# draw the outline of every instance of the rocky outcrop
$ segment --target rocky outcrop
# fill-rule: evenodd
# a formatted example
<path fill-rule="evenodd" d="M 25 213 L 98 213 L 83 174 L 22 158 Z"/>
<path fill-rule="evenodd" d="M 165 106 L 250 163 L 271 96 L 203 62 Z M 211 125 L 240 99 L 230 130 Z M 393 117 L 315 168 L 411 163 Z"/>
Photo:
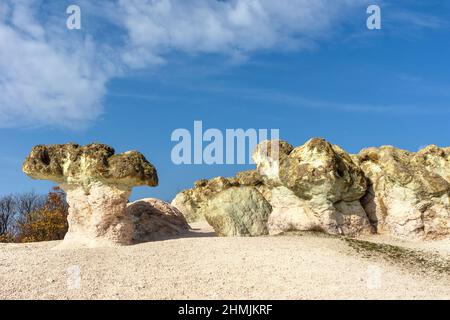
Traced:
<path fill-rule="evenodd" d="M 247 186 L 258 186 L 262 185 L 259 174 L 254 170 L 252 171 L 246 171 L 238 173 L 236 177 L 232 178 L 218 177 L 208 180 L 204 179 L 196 181 L 194 184 L 194 188 L 185 190 L 177 194 L 171 203 L 172 205 L 181 211 L 186 218 L 188 222 L 195 222 L 205 220 L 205 218 L 200 209 L 210 199 L 219 193 L 232 187 Z"/>
<path fill-rule="evenodd" d="M 259 192 L 272 208 L 267 221 L 267 229 L 270 234 L 277 234 L 294 230 L 317 230 L 332 234 L 358 235 L 365 233 L 384 233 L 398 237 L 414 239 L 430 239 L 450 236 L 450 148 L 440 148 L 436 146 L 429 146 L 415 153 L 394 148 L 389 146 L 365 149 L 356 155 L 350 155 L 338 146 L 319 138 L 315 138 L 296 148 L 284 141 L 265 141 L 258 145 L 253 155 L 257 170 L 243 172 L 232 178 L 217 178 L 198 182 L 193 189 L 183 191 L 174 199 L 173 204 L 194 219 L 201 219 L 209 213 L 207 204 L 219 193 L 232 188 L 235 197 L 241 201 L 246 195 L 246 188 L 250 187 Z M 241 218 L 245 216 L 245 210 L 235 206 L 233 215 Z M 232 215 L 231 211 L 221 211 L 221 216 Z"/>
<path fill-rule="evenodd" d="M 135 223 L 126 210 L 128 198 L 133 186 L 156 186 L 158 182 L 157 172 L 153 165 L 139 152 L 131 151 L 116 155 L 113 148 L 102 144 L 93 144 L 82 146 L 75 144 L 64 144 L 62 145 L 40 145 L 33 148 L 23 165 L 23 171 L 33 179 L 40 179 L 53 181 L 59 184 L 66 193 L 69 206 L 69 228 L 62 245 L 66 247 L 123 245 L 133 243 L 133 236 Z"/>
<path fill-rule="evenodd" d="M 181 212 L 170 204 L 162 200 L 151 198 L 147 198 L 127 204 L 127 215 L 131 217 L 134 225 L 133 234 L 133 242 L 144 242 L 180 236 L 188 233 L 190 229 L 185 218 Z"/>
<path fill-rule="evenodd" d="M 271 234 L 294 230 L 320 230 L 332 234 L 342 233 L 351 235 L 371 231 L 370 223 L 358 200 L 366 193 L 367 186 L 364 174 L 347 153 L 337 146 L 329 143 L 323 139 L 314 138 L 310 140 L 302 146 L 293 149 L 289 152 L 281 152 L 278 176 L 266 176 L 266 180 L 273 186 L 270 201 L 274 210 L 270 218 L 269 229 Z M 266 175 L 265 171 L 260 169 L 268 167 L 267 162 L 272 160 L 262 157 L 254 157 L 260 175 Z"/>
<path fill-rule="evenodd" d="M 260 143 L 255 149 L 252 156 L 257 168 L 256 171 L 265 185 L 272 187 L 282 185 L 280 178 L 280 163 L 283 163 L 292 151 L 294 149 L 292 145 L 284 141 L 275 140 L 269 141 L 267 140 Z"/>
<path fill-rule="evenodd" d="M 445 178 L 450 170 L 445 152 L 440 152 L 438 147 L 429 147 L 416 153 L 405 151 L 389 146 L 379 148 L 370 148 L 362 150 L 358 156 L 362 168 L 370 184 L 368 193 L 361 200 L 366 212 L 369 217 L 378 227 L 378 232 L 391 234 L 395 236 L 422 239 L 440 238 L 450 234 L 450 184 Z"/>
<path fill-rule="evenodd" d="M 271 211 L 271 206 L 259 192 L 253 187 L 244 186 L 242 187 L 232 187 L 216 194 L 203 205 L 200 210 L 200 214 L 205 217 L 207 222 L 212 226 L 217 234 L 221 236 L 256 236 L 268 234 L 267 223 L 268 217 Z"/>
<path fill-rule="evenodd" d="M 201 210 L 211 198 L 219 192 L 232 187 L 239 188 L 250 186 L 257 190 L 270 205 L 272 209 L 268 219 L 267 227 L 269 234 L 277 234 L 294 230 L 319 230 L 334 234 L 343 233 L 352 235 L 371 231 L 372 227 L 359 200 L 366 193 L 367 185 L 363 172 L 341 148 L 334 146 L 322 139 L 312 139 L 303 146 L 295 148 L 283 141 L 265 141 L 258 145 L 252 157 L 258 169 L 239 173 L 233 178 L 216 178 L 209 181 L 202 180 L 201 184 L 197 183 L 195 188 L 179 193 L 172 203 L 183 212 L 196 219 L 201 219 L 208 210 Z M 217 179 L 223 183 L 218 184 Z"/>
<path fill-rule="evenodd" d="M 223 177 L 218 177 L 210 180 L 203 179 L 195 182 L 193 189 L 188 189 L 181 192 L 172 200 L 171 204 L 182 212 L 186 218 L 188 222 L 194 222 L 204 220 L 204 218 L 199 211 L 203 204 L 207 202 L 213 196 L 221 191 L 233 186 L 232 181 Z"/>

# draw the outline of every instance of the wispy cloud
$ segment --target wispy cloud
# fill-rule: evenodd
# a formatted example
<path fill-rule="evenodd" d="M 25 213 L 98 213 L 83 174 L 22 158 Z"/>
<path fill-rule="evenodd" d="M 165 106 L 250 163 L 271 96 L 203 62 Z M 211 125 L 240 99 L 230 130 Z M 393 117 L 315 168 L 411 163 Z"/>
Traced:
<path fill-rule="evenodd" d="M 450 108 L 448 105 L 442 106 L 424 105 L 379 104 L 361 103 L 363 104 L 348 103 L 344 101 L 338 102 L 311 98 L 304 95 L 287 93 L 273 90 L 264 90 L 248 88 L 214 87 L 203 86 L 202 88 L 191 88 L 191 90 L 198 91 L 205 91 L 225 94 L 228 96 L 237 96 L 244 99 L 265 102 L 269 101 L 277 105 L 278 108 L 300 108 L 327 111 L 334 111 L 354 113 L 381 114 L 405 116 L 410 115 L 414 116 L 423 115 L 450 114 Z"/>
<path fill-rule="evenodd" d="M 397 10 L 394 17 L 395 21 L 401 24 L 406 26 L 413 27 L 421 29 L 423 28 L 434 29 L 442 28 L 448 26 L 447 21 L 441 18 L 434 15 L 423 13 L 411 11 L 401 10 Z"/>

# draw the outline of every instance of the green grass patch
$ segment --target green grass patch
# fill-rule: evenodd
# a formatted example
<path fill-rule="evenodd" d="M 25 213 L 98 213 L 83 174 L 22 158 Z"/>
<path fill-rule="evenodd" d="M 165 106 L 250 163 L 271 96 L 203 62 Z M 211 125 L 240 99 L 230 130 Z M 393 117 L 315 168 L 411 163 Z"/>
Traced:
<path fill-rule="evenodd" d="M 377 243 L 350 238 L 342 238 L 348 245 L 358 253 L 367 258 L 374 257 L 381 257 L 390 262 L 417 270 L 418 269 L 422 272 L 428 272 L 442 274 L 450 274 L 450 260 L 446 259 L 440 255 L 406 248 L 393 245 Z"/>

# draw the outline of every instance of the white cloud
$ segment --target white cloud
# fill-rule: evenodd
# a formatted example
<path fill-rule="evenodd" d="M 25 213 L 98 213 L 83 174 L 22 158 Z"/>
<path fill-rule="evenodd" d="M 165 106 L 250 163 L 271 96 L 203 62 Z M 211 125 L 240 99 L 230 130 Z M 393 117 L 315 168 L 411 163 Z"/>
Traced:
<path fill-rule="evenodd" d="M 56 32 L 52 32 L 52 26 L 46 27 L 36 19 L 36 12 L 31 11 L 33 7 L 38 7 L 36 1 L 17 1 L 4 3 L 1 8 L 0 36 L 0 127 L 55 125 L 71 127 L 77 127 L 95 119 L 102 112 L 101 100 L 105 90 L 105 84 L 108 76 L 104 70 L 98 70 L 94 55 L 95 45 L 88 39 L 73 39 L 69 41 Z"/>
<path fill-rule="evenodd" d="M 342 25 L 353 18 L 354 9 L 365 15 L 366 0 L 198 0 L 117 0 L 110 2 L 77 1 L 82 10 L 82 18 L 91 17 L 91 23 L 82 23 L 84 29 L 78 32 L 65 30 L 65 7 L 58 16 L 45 19 L 39 17 L 43 0 L 1 0 L 0 10 L 0 127 L 56 125 L 77 127 L 95 120 L 103 111 L 102 101 L 108 80 L 134 68 L 146 68 L 170 62 L 169 55 L 174 52 L 191 55 L 210 54 L 219 54 L 236 61 L 242 61 L 255 52 L 263 51 L 300 50 L 312 47 L 339 32 Z M 97 31 L 100 23 L 109 24 L 114 27 L 114 32 L 107 33 L 108 39 L 104 39 L 108 28 Z"/>
<path fill-rule="evenodd" d="M 238 57 L 260 50 L 274 49 L 279 50 L 300 49 L 312 46 L 315 41 L 328 37 L 350 11 L 368 1 L 360 0 L 343 0 L 339 1 L 313 0 L 250 0 L 216 1 L 195 0 L 185 1 L 164 0 L 158 1 L 146 0 L 119 0 L 119 10 L 124 12 L 121 19 L 129 35 L 128 50 L 124 54 L 124 60 L 133 66 L 141 66 L 147 63 L 163 62 L 166 53 L 174 50 L 191 54 L 208 53 L 218 53 Z"/>

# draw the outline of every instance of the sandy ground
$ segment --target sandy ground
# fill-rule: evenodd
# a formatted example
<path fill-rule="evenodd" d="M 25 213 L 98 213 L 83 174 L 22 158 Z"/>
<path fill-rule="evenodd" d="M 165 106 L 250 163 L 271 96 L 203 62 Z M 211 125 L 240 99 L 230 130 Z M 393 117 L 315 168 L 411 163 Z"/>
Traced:
<path fill-rule="evenodd" d="M 126 247 L 70 250 L 50 250 L 60 242 L 49 242 L 30 244 L 0 244 L 0 299 L 306 299 L 450 299 L 450 279 L 448 275 L 435 276 L 421 273 L 396 263 L 391 263 L 379 258 L 365 258 L 356 252 L 340 239 L 308 234 L 293 236 L 242 238 L 218 238 L 202 225 L 193 225 L 197 229 L 188 237 L 153 242 Z M 435 244 L 437 249 L 450 247 L 440 243 Z"/>

